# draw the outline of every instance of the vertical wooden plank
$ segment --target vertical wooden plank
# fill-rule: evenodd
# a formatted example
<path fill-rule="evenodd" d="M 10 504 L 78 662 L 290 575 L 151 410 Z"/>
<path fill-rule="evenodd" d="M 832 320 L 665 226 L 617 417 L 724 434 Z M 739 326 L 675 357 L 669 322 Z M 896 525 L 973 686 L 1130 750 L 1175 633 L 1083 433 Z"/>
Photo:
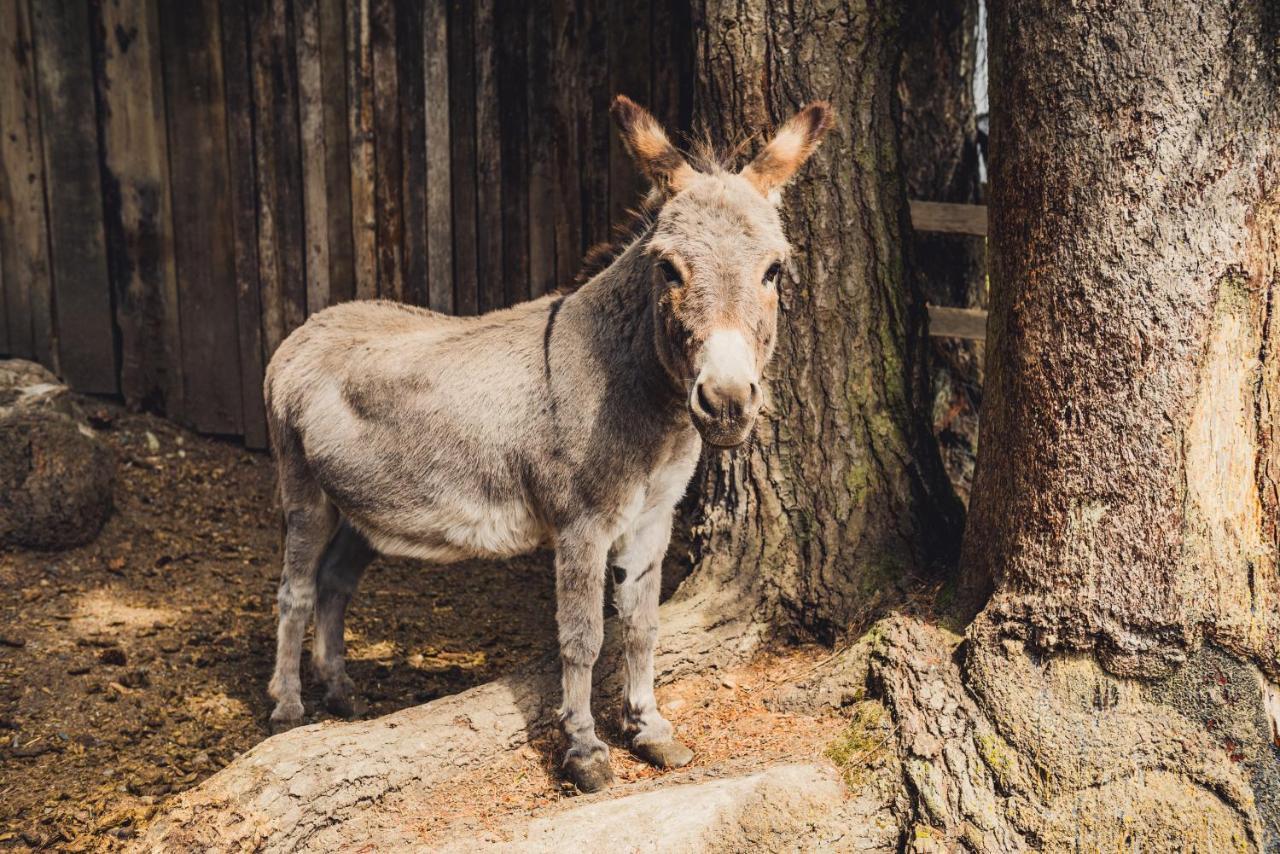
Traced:
<path fill-rule="evenodd" d="M 323 90 L 322 109 L 324 118 L 326 209 L 329 268 L 329 304 L 352 299 L 355 294 L 355 284 L 351 181 L 351 154 L 349 146 L 348 105 L 345 47 L 344 0 L 319 0 L 321 85 Z"/>
<path fill-rule="evenodd" d="M 584 124 L 583 111 L 580 31 L 581 19 L 572 0 L 552 0 L 552 110 L 551 114 L 554 161 L 553 181 L 555 204 L 554 230 L 555 252 L 555 286 L 569 283 L 577 272 L 583 252 L 582 169 L 579 127 Z"/>
<path fill-rule="evenodd" d="M 35 63 L 28 0 L 0 0 L 0 129 L 0 233 L 0 263 L 5 275 L 4 308 L 10 354 L 35 359 L 56 371 L 57 367 L 52 328 L 51 293 L 43 158 L 37 96 Z"/>
<path fill-rule="evenodd" d="M 225 101 L 228 120 L 227 135 L 229 170 L 229 206 L 232 216 L 233 259 L 236 288 L 236 305 L 241 385 L 241 407 L 245 444 L 252 448 L 265 448 L 268 442 L 263 396 L 264 361 L 259 286 L 256 182 L 254 163 L 253 98 L 245 0 L 221 0 L 221 14 Z"/>
<path fill-rule="evenodd" d="M 650 36 L 649 0 L 608 0 L 610 82 L 612 92 L 624 94 L 646 107 L 650 106 L 652 98 L 649 86 Z M 610 151 L 610 219 L 616 226 L 627 221 L 629 211 L 639 203 L 646 188 L 617 135 L 612 134 Z"/>
<path fill-rule="evenodd" d="M 105 227 L 111 283 L 115 297 L 115 317 L 120 336 L 120 387 L 127 404 L 157 409 L 176 419 L 182 415 L 181 343 L 169 192 L 168 157 L 156 5 L 148 0 L 102 0 L 92 4 L 95 52 L 98 60 L 97 91 L 102 108 L 98 113 L 104 158 L 102 174 Z"/>
<path fill-rule="evenodd" d="M 460 315 L 476 314 L 478 307 L 476 220 L 477 205 L 476 186 L 476 126 L 474 52 L 474 10 L 472 0 L 449 0 L 449 81 L 453 232 L 455 312 Z"/>
<path fill-rule="evenodd" d="M 688 129 L 692 87 L 690 59 L 694 50 L 690 29 L 688 0 L 654 0 L 651 4 L 651 58 L 649 63 L 650 87 L 653 113 L 674 137 Z"/>
<path fill-rule="evenodd" d="M 374 99 L 375 191 L 379 296 L 400 301 L 405 296 L 402 264 L 402 233 L 403 223 L 401 203 L 402 173 L 398 74 L 396 66 L 396 15 L 392 0 L 374 0 L 370 12 L 373 65 Z"/>
<path fill-rule="evenodd" d="M 327 167 L 329 160 L 326 144 L 324 102 L 325 94 L 322 77 L 320 8 L 318 0 L 294 0 L 296 62 L 298 86 L 299 128 L 306 154 L 302 159 L 304 250 L 306 277 L 306 306 L 308 314 L 318 312 L 330 304 L 331 292 L 329 246 L 329 218 L 327 184 Z"/>
<path fill-rule="evenodd" d="M 505 304 L 510 305 L 529 299 L 528 244 L 528 173 L 527 52 L 527 23 L 522 0 L 496 0 L 497 37 L 499 46 L 498 85 L 500 137 L 502 224 L 502 272 Z"/>
<path fill-rule="evenodd" d="M 39 106 L 41 117 L 53 290 L 58 324 L 59 364 L 63 378 L 76 390 L 98 393 L 114 393 L 118 389 L 105 242 L 90 41 L 88 5 L 82 0 L 43 0 L 32 7 L 32 29 L 35 45 Z"/>
<path fill-rule="evenodd" d="M 585 8 L 584 36 L 581 43 L 584 114 L 582 161 L 582 199 L 585 246 L 610 241 L 609 160 L 613 131 L 609 108 L 614 94 L 610 89 L 609 66 L 609 34 L 606 3 L 591 3 Z"/>
<path fill-rule="evenodd" d="M 451 156 L 449 95 L 450 87 L 448 13 L 444 2 L 427 3 L 424 19 L 424 44 L 427 182 L 427 223 L 429 308 L 448 313 L 454 313 Z"/>
<path fill-rule="evenodd" d="M 350 116 L 349 120 L 353 261 L 356 298 L 367 299 L 377 296 L 377 226 L 375 208 L 374 92 L 370 10 L 370 0 L 355 0 L 347 5 L 346 34 L 347 78 Z"/>
<path fill-rule="evenodd" d="M 476 132 L 477 242 L 477 276 L 479 291 L 479 309 L 482 313 L 504 306 L 506 299 L 503 277 L 503 234 L 501 138 L 501 125 L 499 113 L 499 51 L 495 0 L 475 0 Z"/>
<path fill-rule="evenodd" d="M 298 87 L 293 57 L 291 23 L 287 0 L 254 0 L 250 3 L 249 26 L 255 114 L 255 161 L 257 177 L 259 224 L 259 268 L 263 321 L 263 341 L 268 359 L 288 333 L 305 322 L 307 301 L 302 204 L 301 154 L 298 121 Z"/>
<path fill-rule="evenodd" d="M 427 263 L 427 209 L 426 116 L 423 107 L 425 99 L 425 71 L 423 65 L 423 5 L 415 0 L 401 0 L 397 4 L 397 66 L 399 70 L 399 99 L 401 111 L 401 144 L 403 219 L 403 267 L 405 299 L 415 304 L 426 306 L 429 302 Z"/>
<path fill-rule="evenodd" d="M 533 0 L 528 5 L 528 70 L 529 198 L 529 260 L 531 296 L 537 297 L 555 288 L 555 222 L 554 155 L 551 59 L 552 54 L 551 17 L 551 0 Z"/>
<path fill-rule="evenodd" d="M 185 420 L 198 430 L 215 433 L 241 433 L 243 424 L 234 235 L 232 228 L 231 201 L 219 12 L 216 0 L 203 0 L 180 7 L 160 3 L 160 27 L 167 122 L 174 242 L 180 317 Z"/>

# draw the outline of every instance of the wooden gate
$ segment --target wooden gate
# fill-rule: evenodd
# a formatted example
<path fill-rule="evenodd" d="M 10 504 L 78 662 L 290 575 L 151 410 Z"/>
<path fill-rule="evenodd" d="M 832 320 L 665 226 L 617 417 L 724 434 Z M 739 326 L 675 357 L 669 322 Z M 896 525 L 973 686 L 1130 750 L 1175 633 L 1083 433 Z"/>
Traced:
<path fill-rule="evenodd" d="M 688 6 L 678 0 L 532 0 L 0 0 L 0 282 L 3 288 L 0 352 L 43 361 L 81 392 L 116 394 L 208 433 L 239 435 L 256 448 L 266 443 L 261 397 L 262 368 L 279 342 L 311 312 L 351 298 L 389 297 L 457 314 L 476 313 L 539 295 L 572 277 L 586 247 L 603 239 L 638 196 L 640 184 L 607 122 L 611 94 L 625 91 L 678 129 L 688 125 L 691 37 Z"/>

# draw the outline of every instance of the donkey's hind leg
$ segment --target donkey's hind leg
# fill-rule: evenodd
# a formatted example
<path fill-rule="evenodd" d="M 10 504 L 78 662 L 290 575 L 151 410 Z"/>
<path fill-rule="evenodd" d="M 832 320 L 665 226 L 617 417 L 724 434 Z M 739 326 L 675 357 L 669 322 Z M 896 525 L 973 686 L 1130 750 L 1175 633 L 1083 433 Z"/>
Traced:
<path fill-rule="evenodd" d="M 320 560 L 317 576 L 316 621 L 312 660 L 316 675 L 326 685 L 325 706 L 333 714 L 350 719 L 355 713 L 352 697 L 353 685 L 345 670 L 344 626 L 346 609 L 364 571 L 376 554 L 365 538 L 344 519 L 339 524 Z"/>
<path fill-rule="evenodd" d="M 300 457 L 288 454 L 287 449 L 280 449 L 280 494 L 285 523 L 285 538 L 283 570 L 278 592 L 279 616 L 275 670 L 267 691 L 277 703 L 271 715 L 272 728 L 278 731 L 295 725 L 301 721 L 304 709 L 301 701 L 300 658 L 306 626 L 315 606 L 317 568 L 320 556 L 330 538 L 336 519 L 336 511 L 307 471 Z"/>

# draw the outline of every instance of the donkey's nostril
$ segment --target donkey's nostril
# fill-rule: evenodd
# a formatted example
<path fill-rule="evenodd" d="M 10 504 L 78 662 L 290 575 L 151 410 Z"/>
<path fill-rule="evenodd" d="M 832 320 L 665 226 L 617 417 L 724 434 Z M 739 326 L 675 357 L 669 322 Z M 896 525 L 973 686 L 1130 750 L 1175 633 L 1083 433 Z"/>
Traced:
<path fill-rule="evenodd" d="M 762 392 L 759 384 L 755 382 L 752 382 L 750 388 L 750 394 L 749 405 L 753 407 L 760 403 Z"/>
<path fill-rule="evenodd" d="M 716 410 L 712 402 L 707 395 L 706 387 L 704 383 L 698 383 L 695 389 L 696 400 L 698 408 L 702 413 L 708 416 L 715 416 Z"/>

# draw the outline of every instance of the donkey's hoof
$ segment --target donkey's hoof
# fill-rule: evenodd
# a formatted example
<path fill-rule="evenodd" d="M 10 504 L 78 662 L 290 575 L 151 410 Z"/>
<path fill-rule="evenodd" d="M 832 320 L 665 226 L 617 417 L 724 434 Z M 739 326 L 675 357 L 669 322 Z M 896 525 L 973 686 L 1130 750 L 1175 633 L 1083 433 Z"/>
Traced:
<path fill-rule="evenodd" d="M 304 710 L 301 702 L 283 703 L 277 704 L 270 717 L 270 729 L 273 735 L 294 728 L 302 723 Z"/>
<path fill-rule="evenodd" d="M 571 756 L 567 758 L 564 766 L 567 777 L 582 792 L 586 794 L 595 793 L 611 786 L 615 780 L 606 753 L 594 753 L 588 757 Z"/>
<path fill-rule="evenodd" d="M 326 694 L 324 701 L 324 708 L 332 715 L 350 720 L 363 715 L 367 710 L 367 705 L 362 700 L 347 693 L 339 693 L 337 694 Z"/>
<path fill-rule="evenodd" d="M 686 766 L 692 759 L 694 754 L 690 748 L 675 740 L 670 740 L 659 742 L 649 742 L 633 743 L 631 747 L 632 752 L 640 758 L 659 769 L 671 769 Z"/>

